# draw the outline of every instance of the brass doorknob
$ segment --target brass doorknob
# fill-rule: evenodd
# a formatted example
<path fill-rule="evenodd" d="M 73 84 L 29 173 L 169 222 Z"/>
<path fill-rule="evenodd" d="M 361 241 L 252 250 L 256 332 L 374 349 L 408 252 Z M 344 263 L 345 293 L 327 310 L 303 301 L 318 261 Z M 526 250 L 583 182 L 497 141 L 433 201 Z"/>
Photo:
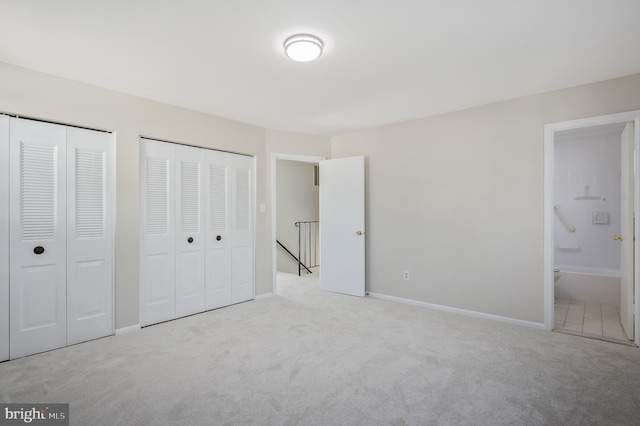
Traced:
<path fill-rule="evenodd" d="M 363 235 L 363 232 L 359 230 L 359 231 L 356 232 L 356 235 L 360 236 Z"/>
<path fill-rule="evenodd" d="M 620 241 L 624 240 L 624 237 L 621 235 L 614 235 L 614 240 L 616 240 Z"/>

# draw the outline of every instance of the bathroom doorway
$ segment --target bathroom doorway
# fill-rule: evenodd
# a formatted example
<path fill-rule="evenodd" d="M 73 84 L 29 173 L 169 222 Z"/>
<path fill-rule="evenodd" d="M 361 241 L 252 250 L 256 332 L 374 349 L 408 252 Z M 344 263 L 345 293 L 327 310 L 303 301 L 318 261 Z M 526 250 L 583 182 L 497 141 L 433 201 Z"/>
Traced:
<path fill-rule="evenodd" d="M 546 328 L 618 341 L 637 341 L 637 312 L 634 296 L 637 285 L 637 252 L 634 241 L 633 213 L 638 208 L 638 177 L 633 174 L 634 159 L 637 154 L 639 111 L 545 125 L 545 322 Z M 554 271 L 557 266 L 561 272 Z"/>

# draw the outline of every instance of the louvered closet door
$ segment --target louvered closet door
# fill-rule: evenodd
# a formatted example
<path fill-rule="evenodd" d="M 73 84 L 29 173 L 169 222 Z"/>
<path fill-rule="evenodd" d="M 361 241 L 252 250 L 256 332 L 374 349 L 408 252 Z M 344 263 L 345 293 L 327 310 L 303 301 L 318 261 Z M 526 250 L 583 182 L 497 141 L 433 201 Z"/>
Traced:
<path fill-rule="evenodd" d="M 232 302 L 237 303 L 249 300 L 254 298 L 254 231 L 253 227 L 254 221 L 253 213 L 254 209 L 253 204 L 254 158 L 240 155 L 234 155 L 231 161 L 232 167 L 232 234 L 231 238 L 232 244 Z"/>
<path fill-rule="evenodd" d="M 112 169 L 114 143 L 112 134 L 75 128 L 67 128 L 67 135 L 67 343 L 73 344 L 113 334 L 113 298 L 112 197 L 111 167 Z"/>
<path fill-rule="evenodd" d="M 66 137 L 66 127 L 28 120 L 11 118 L 10 139 L 10 212 L 11 218 L 10 241 L 10 357 L 14 358 L 66 346 L 66 187 L 65 183 Z"/>
<path fill-rule="evenodd" d="M 208 310 L 230 305 L 232 303 L 231 288 L 231 235 L 230 228 L 231 224 L 230 215 L 230 167 L 228 161 L 231 155 L 215 151 L 206 150 L 206 193 L 207 197 L 206 206 L 206 309 Z"/>
<path fill-rule="evenodd" d="M 176 181 L 176 316 L 180 317 L 205 311 L 205 247 L 204 214 L 204 150 L 191 147 L 177 145 L 175 147 Z"/>
<path fill-rule="evenodd" d="M 140 168 L 141 172 L 140 182 L 141 206 L 140 276 L 141 298 L 141 326 L 152 324 L 175 318 L 175 250 L 174 189 L 174 145 L 141 138 Z"/>
<path fill-rule="evenodd" d="M 0 361 L 4 361 L 9 359 L 9 243 L 9 152 L 9 126 L 10 120 L 8 116 L 0 115 L 0 228 Z"/>

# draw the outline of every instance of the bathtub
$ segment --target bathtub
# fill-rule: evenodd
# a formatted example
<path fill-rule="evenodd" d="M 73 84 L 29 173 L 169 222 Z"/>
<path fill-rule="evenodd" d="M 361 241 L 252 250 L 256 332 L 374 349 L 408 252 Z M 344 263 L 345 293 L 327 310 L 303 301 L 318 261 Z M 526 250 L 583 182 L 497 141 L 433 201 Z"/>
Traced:
<path fill-rule="evenodd" d="M 555 284 L 555 289 L 554 293 L 555 297 L 572 299 L 578 301 L 603 303 L 613 305 L 620 305 L 620 270 L 615 270 L 581 267 L 562 265 L 555 265 L 560 269 L 561 275 L 560 279 Z"/>

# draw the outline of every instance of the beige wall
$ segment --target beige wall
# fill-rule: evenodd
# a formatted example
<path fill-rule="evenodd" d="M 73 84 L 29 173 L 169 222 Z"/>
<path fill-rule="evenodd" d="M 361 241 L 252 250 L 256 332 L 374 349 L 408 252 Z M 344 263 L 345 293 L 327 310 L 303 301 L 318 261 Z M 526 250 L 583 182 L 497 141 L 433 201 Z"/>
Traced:
<path fill-rule="evenodd" d="M 362 155 L 367 156 L 367 291 L 375 292 L 535 322 L 543 322 L 543 125 L 547 123 L 640 109 L 640 75 L 507 101 L 440 116 L 329 138 L 268 130 L 0 63 L 0 112 L 115 131 L 117 140 L 116 317 L 116 328 L 138 324 L 139 306 L 138 265 L 139 232 L 138 209 L 138 159 L 139 135 L 253 155 L 257 164 L 257 202 L 266 204 L 266 212 L 256 214 L 256 295 L 272 292 L 271 169 L 273 153 L 331 157 Z M 401 280 L 404 269 L 411 270 L 411 282 Z"/>
<path fill-rule="evenodd" d="M 139 235 L 139 193 L 138 189 L 139 167 L 139 136 L 143 136 L 256 156 L 257 202 L 269 204 L 271 179 L 270 156 L 267 152 L 268 145 L 299 154 L 315 150 L 312 146 L 317 140 L 324 141 L 321 150 L 329 151 L 329 140 L 271 131 L 265 129 L 188 110 L 0 63 L 0 112 L 14 114 L 57 122 L 107 130 L 116 131 L 116 178 L 117 182 L 116 203 L 116 329 L 139 324 L 139 286 L 138 279 Z M 256 295 L 272 292 L 271 235 L 270 213 L 267 207 L 267 213 L 256 213 Z"/>
<path fill-rule="evenodd" d="M 440 116 L 377 128 L 332 138 L 332 157 L 365 155 L 367 160 L 367 291 L 540 323 L 544 323 L 543 278 L 543 125 L 549 123 L 640 109 L 640 74 L 627 77 L 493 104 Z M 402 281 L 402 270 L 411 270 L 411 281 Z"/>

